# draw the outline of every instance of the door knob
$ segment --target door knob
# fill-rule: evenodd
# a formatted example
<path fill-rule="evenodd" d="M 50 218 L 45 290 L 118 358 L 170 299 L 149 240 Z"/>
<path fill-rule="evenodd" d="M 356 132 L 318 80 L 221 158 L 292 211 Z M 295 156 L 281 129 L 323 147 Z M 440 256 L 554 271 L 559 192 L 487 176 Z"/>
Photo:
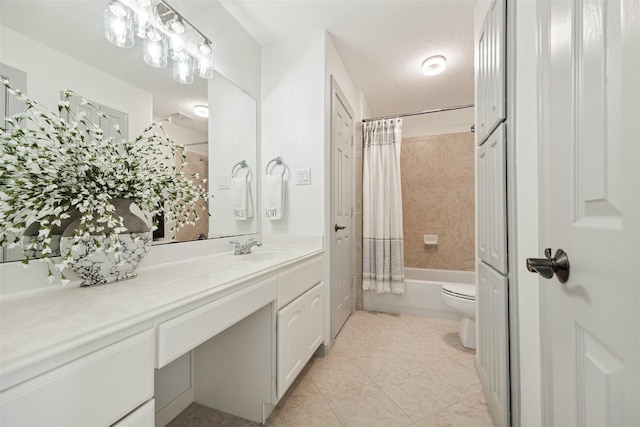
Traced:
<path fill-rule="evenodd" d="M 336 223 L 334 229 L 337 233 L 337 231 L 342 230 L 348 228 L 345 226 L 338 226 Z"/>
<path fill-rule="evenodd" d="M 545 251 L 545 258 L 528 258 L 526 261 L 526 266 L 528 271 L 537 273 L 547 279 L 551 279 L 555 274 L 559 281 L 562 283 L 566 282 L 569 276 L 570 267 L 568 257 L 566 253 L 562 249 L 558 249 L 553 257 L 551 257 L 551 249 L 547 248 Z"/>

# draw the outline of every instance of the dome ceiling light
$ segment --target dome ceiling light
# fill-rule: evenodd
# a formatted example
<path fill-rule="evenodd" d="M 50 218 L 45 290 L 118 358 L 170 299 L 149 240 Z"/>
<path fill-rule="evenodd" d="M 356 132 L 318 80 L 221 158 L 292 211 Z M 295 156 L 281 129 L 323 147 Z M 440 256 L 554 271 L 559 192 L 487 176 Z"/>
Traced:
<path fill-rule="evenodd" d="M 209 107 L 206 105 L 195 105 L 193 109 L 195 115 L 206 118 L 209 117 Z"/>
<path fill-rule="evenodd" d="M 434 76 L 439 74 L 443 72 L 445 68 L 446 64 L 446 57 L 439 55 L 435 55 L 437 56 L 432 56 L 426 59 L 422 64 L 422 71 L 424 75 L 429 76 Z"/>

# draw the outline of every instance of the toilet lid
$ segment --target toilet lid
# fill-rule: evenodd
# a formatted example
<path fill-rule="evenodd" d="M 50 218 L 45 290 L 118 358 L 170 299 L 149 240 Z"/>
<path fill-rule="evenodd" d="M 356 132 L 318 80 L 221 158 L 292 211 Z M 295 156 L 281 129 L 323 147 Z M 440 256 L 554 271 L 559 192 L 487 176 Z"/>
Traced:
<path fill-rule="evenodd" d="M 455 297 L 463 299 L 471 300 L 475 300 L 476 292 L 476 288 L 474 284 L 448 283 L 442 285 L 442 292 Z"/>

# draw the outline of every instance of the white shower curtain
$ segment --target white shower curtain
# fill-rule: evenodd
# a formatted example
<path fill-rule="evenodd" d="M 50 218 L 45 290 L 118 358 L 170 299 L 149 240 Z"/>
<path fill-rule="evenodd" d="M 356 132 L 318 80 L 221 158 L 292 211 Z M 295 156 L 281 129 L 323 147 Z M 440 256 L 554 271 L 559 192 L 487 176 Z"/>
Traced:
<path fill-rule="evenodd" d="M 378 293 L 404 293 L 404 267 L 402 201 L 400 167 L 402 119 L 396 118 L 367 122 L 364 125 L 363 172 L 363 289 L 376 291 Z"/>

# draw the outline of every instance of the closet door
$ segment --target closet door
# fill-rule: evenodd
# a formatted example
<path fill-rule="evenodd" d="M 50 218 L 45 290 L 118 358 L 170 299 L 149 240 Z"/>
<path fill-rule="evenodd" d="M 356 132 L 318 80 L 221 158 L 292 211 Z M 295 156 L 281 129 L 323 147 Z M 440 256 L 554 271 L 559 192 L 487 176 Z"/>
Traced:
<path fill-rule="evenodd" d="M 509 426 L 509 406 L 508 375 L 509 371 L 508 354 L 508 312 L 507 308 L 508 300 L 508 279 L 489 267 L 484 262 L 478 262 L 477 323 L 478 321 L 477 371 L 484 390 L 487 404 L 497 426 Z"/>
<path fill-rule="evenodd" d="M 501 124 L 487 140 L 485 144 L 478 148 L 478 176 L 479 208 L 478 233 L 479 237 L 478 248 L 478 254 L 479 258 L 503 274 L 507 274 L 506 191 L 506 156 L 505 125 Z"/>
<path fill-rule="evenodd" d="M 506 77 L 505 54 L 506 49 L 505 34 L 506 23 L 505 0 L 493 0 L 485 18 L 476 46 L 477 62 L 476 75 L 477 87 L 477 123 L 476 128 L 478 145 L 482 144 L 498 125 L 505 120 L 506 114 L 505 103 Z"/>

